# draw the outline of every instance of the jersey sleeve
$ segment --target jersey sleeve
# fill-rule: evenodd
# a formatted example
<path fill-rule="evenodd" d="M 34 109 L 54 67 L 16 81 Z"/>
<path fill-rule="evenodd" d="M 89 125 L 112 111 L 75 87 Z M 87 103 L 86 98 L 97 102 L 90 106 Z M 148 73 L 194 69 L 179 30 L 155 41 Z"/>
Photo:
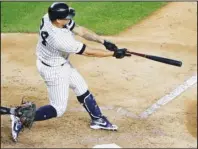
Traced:
<path fill-rule="evenodd" d="M 71 34 L 68 34 L 64 33 L 66 34 L 61 34 L 61 36 L 59 36 L 59 39 L 57 36 L 56 41 L 56 45 L 59 50 L 62 51 L 69 53 L 78 54 L 82 54 L 84 51 L 86 47 L 86 45 L 76 40 L 75 39 Z"/>
<path fill-rule="evenodd" d="M 73 30 L 75 26 L 75 22 L 72 20 L 71 19 L 67 25 L 66 23 L 66 28 L 70 30 L 71 32 Z"/>

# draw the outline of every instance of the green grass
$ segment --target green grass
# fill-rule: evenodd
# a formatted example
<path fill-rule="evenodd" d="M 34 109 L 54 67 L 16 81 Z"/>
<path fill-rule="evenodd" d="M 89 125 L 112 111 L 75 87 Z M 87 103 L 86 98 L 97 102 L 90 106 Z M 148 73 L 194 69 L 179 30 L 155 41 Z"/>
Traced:
<path fill-rule="evenodd" d="M 168 2 L 69 2 L 68 4 L 76 10 L 76 15 L 74 19 L 76 23 L 92 30 L 99 34 L 106 35 L 110 35 L 117 34 L 129 27 L 135 24 L 149 15 L 154 11 L 158 9 L 162 6 Z M 2 10 L 1 17 L 1 28 L 2 32 L 38 32 L 39 27 L 40 23 L 40 20 L 47 10 L 47 7 L 53 2 L 2 2 L 1 7 L 1 12 Z"/>

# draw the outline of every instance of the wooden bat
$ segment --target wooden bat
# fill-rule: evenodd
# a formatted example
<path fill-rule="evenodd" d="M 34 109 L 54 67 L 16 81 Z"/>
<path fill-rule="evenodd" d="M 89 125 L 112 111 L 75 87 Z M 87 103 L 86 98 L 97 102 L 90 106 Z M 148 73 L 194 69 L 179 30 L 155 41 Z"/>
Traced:
<path fill-rule="evenodd" d="M 146 58 L 152 60 L 167 64 L 176 66 L 181 67 L 182 66 L 182 62 L 180 61 L 175 60 L 162 57 L 150 55 L 139 53 L 128 51 L 127 50 L 126 54 L 130 54 L 135 55 Z"/>

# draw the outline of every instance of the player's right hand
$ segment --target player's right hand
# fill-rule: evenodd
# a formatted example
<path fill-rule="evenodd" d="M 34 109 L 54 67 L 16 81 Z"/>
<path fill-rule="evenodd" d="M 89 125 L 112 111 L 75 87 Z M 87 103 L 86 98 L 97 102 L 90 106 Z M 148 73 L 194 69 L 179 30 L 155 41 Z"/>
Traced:
<path fill-rule="evenodd" d="M 126 56 L 131 56 L 131 54 L 127 54 L 126 51 L 127 53 L 127 49 L 125 48 L 121 48 L 123 49 L 118 49 L 114 51 L 114 55 L 112 55 L 118 59 L 124 58 Z"/>

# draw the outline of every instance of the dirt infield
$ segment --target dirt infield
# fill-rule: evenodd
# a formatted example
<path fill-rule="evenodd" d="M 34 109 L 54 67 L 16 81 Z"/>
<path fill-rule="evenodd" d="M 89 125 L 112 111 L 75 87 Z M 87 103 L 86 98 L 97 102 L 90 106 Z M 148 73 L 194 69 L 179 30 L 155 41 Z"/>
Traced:
<path fill-rule="evenodd" d="M 71 56 L 71 61 L 73 64 L 85 78 L 98 103 L 102 108 L 103 113 L 113 122 L 119 126 L 119 130 L 116 132 L 90 130 L 89 125 L 89 118 L 87 113 L 84 111 L 71 90 L 67 111 L 62 117 L 46 121 L 35 123 L 31 130 L 25 130 L 20 134 L 20 138 L 17 144 L 13 143 L 10 138 L 10 120 L 8 116 L 1 116 L 1 147 L 14 148 L 42 147 L 40 148 L 55 147 L 59 148 L 68 147 L 92 148 L 94 145 L 114 143 L 122 147 L 138 148 L 151 147 L 162 147 L 166 148 L 171 147 L 197 147 L 197 125 L 196 121 L 197 117 L 197 83 L 190 88 L 175 99 L 155 112 L 146 119 L 141 119 L 136 116 L 144 111 L 159 99 L 170 92 L 189 78 L 197 73 L 197 68 L 197 8 L 197 4 L 192 2 L 174 2 L 166 6 L 138 24 L 128 29 L 122 33 L 113 37 L 105 37 L 113 41 L 121 47 L 125 47 L 131 50 L 180 60 L 183 62 L 183 66 L 180 68 L 148 60 L 140 57 L 134 56 L 120 60 L 113 58 L 89 58 L 76 55 Z M 5 106 L 18 105 L 23 95 L 27 99 L 35 102 L 39 106 L 43 105 L 48 103 L 47 93 L 45 85 L 38 72 L 35 64 L 36 62 L 35 49 L 37 38 L 37 34 L 1 34 L 2 38 L 1 51 L 1 105 Z M 103 47 L 95 43 L 83 41 L 98 47 Z M 126 111 L 124 113 L 119 111 Z"/>

